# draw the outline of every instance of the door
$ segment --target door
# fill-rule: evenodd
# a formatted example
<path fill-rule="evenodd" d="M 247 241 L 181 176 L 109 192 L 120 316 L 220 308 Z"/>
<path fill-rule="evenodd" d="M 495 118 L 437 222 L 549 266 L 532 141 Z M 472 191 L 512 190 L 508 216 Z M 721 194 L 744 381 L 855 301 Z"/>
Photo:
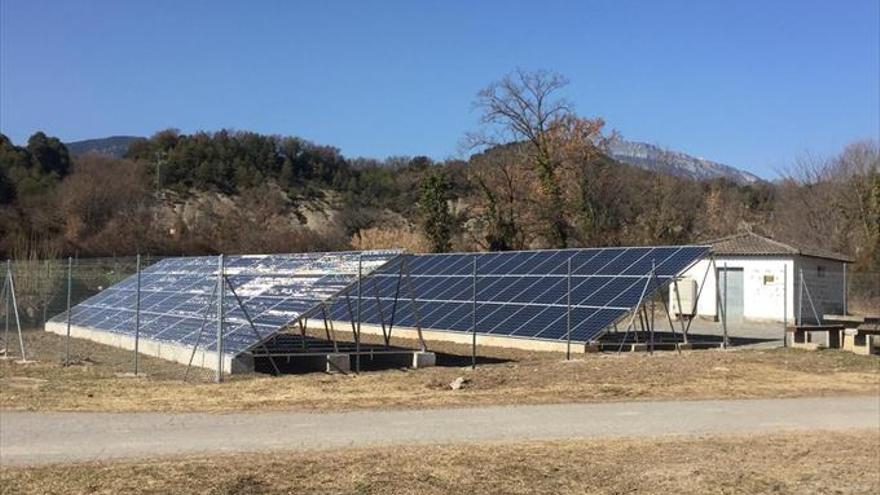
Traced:
<path fill-rule="evenodd" d="M 726 309 L 726 315 L 728 320 L 735 320 L 742 319 L 744 312 L 744 273 L 742 268 L 719 268 L 717 274 L 719 299 L 722 301 L 723 306 L 722 310 L 718 313 L 719 319 L 724 309 Z"/>

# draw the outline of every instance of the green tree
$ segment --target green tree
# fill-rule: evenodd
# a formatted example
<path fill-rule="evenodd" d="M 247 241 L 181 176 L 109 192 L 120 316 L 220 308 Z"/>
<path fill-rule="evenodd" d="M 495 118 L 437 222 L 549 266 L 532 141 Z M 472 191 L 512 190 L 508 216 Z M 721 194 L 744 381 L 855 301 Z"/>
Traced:
<path fill-rule="evenodd" d="M 8 178 L 3 168 L 0 168 L 0 205 L 9 204 L 14 200 L 15 196 L 15 189 L 11 179 Z"/>
<path fill-rule="evenodd" d="M 65 145 L 57 137 L 49 137 L 42 132 L 37 132 L 30 137 L 28 141 L 27 148 L 31 155 L 43 174 L 56 174 L 58 178 L 62 178 L 69 173 L 71 163 L 68 151 Z"/>
<path fill-rule="evenodd" d="M 451 188 L 451 184 L 446 174 L 441 171 L 436 171 L 427 175 L 421 183 L 420 192 L 419 207 L 422 217 L 422 228 L 430 243 L 432 252 L 448 252 L 451 248 L 451 240 L 455 227 L 455 218 L 448 204 Z"/>

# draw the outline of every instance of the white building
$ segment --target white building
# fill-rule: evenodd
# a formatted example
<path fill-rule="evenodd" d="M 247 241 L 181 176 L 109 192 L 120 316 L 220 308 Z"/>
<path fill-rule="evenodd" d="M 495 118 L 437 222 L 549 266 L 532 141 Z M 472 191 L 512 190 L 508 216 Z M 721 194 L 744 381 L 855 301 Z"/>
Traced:
<path fill-rule="evenodd" d="M 672 285 L 669 292 L 671 307 L 678 313 L 677 295 L 686 316 L 693 312 L 693 302 L 699 292 L 696 308 L 697 316 L 719 319 L 718 302 L 723 301 L 726 290 L 728 322 L 743 319 L 796 323 L 798 314 L 804 323 L 815 323 L 815 315 L 844 313 L 846 306 L 845 284 L 847 264 L 853 261 L 841 254 L 794 246 L 747 232 L 707 242 L 712 248 L 712 257 L 700 261 L 684 273 L 678 282 L 678 295 Z"/>

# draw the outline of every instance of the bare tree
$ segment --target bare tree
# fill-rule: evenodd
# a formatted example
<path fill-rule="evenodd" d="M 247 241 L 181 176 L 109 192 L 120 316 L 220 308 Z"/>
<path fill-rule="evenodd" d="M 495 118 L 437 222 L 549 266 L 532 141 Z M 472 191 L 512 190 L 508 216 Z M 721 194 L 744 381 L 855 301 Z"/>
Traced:
<path fill-rule="evenodd" d="M 601 132 L 604 122 L 600 119 L 583 119 L 576 116 L 570 103 L 558 94 L 567 85 L 569 80 L 554 72 L 517 70 L 479 92 L 474 105 L 482 111 L 480 132 L 469 135 L 468 140 L 472 148 L 485 148 L 517 142 L 525 146 L 527 163 L 537 176 L 542 201 L 538 203 L 548 242 L 553 247 L 566 247 L 569 238 L 570 222 L 566 215 L 567 198 L 563 168 L 595 155 L 597 143 L 602 139 Z"/>

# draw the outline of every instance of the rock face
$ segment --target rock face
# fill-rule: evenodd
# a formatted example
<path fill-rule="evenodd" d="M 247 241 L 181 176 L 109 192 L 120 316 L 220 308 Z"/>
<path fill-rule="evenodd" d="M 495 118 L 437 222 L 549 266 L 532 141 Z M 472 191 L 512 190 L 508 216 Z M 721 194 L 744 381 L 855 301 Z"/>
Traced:
<path fill-rule="evenodd" d="M 621 139 L 613 142 L 609 145 L 608 154 L 618 161 L 646 169 L 671 175 L 699 180 L 725 178 L 740 184 L 749 184 L 762 180 L 755 175 L 730 166 L 704 159 L 691 156 L 682 152 L 667 150 L 655 145 Z"/>

